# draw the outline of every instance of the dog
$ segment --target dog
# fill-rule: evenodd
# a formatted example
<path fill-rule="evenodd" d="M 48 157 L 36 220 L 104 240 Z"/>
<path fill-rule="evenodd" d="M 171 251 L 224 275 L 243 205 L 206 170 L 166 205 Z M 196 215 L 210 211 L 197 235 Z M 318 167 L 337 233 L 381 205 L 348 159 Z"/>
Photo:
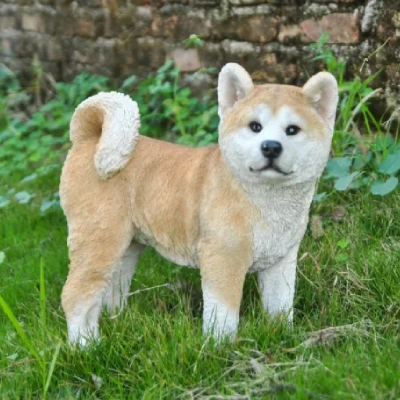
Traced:
<path fill-rule="evenodd" d="M 99 336 L 98 321 L 103 305 L 112 313 L 125 306 L 135 267 L 144 248 L 149 245 L 175 264 L 200 268 L 204 304 L 203 317 L 203 332 L 216 338 L 233 337 L 237 331 L 244 279 L 247 273 L 257 272 L 263 307 L 271 317 L 281 315 L 292 322 L 297 253 L 307 225 L 309 210 L 317 181 L 323 171 L 329 156 L 338 100 L 337 82 L 330 73 L 321 72 L 311 77 L 302 88 L 278 84 L 254 85 L 250 75 L 239 64 L 229 63 L 222 68 L 218 80 L 218 112 L 220 119 L 218 144 L 200 148 L 191 148 L 161 141 L 139 135 L 140 118 L 137 104 L 124 94 L 114 92 L 97 94 L 85 100 L 77 107 L 71 121 L 70 134 L 72 145 L 62 170 L 60 189 L 61 204 L 67 220 L 70 269 L 62 294 L 62 304 L 67 320 L 69 343 L 83 345 Z"/>

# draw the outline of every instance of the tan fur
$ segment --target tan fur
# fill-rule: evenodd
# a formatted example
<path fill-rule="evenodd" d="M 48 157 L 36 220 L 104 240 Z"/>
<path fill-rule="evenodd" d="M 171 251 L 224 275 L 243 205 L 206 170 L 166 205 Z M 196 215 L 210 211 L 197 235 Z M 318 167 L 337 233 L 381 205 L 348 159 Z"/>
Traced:
<path fill-rule="evenodd" d="M 152 245 L 162 254 L 176 263 L 200 268 L 203 288 L 213 299 L 214 293 L 230 313 L 233 322 L 238 315 L 245 276 L 254 263 L 259 263 L 265 252 L 253 254 L 259 243 L 264 243 L 256 236 L 268 231 L 268 204 L 259 206 L 260 198 L 251 185 L 245 185 L 229 168 L 218 145 L 201 148 L 189 148 L 136 135 L 139 123 L 136 103 L 132 105 L 122 96 L 98 96 L 87 100 L 79 106 L 71 124 L 73 143 L 62 172 L 60 189 L 61 203 L 68 222 L 68 238 L 70 270 L 62 295 L 62 304 L 67 317 L 71 341 L 79 341 L 83 335 L 97 334 L 97 323 L 102 301 L 112 310 L 115 292 L 119 287 L 114 277 L 120 272 L 128 277 L 128 285 L 133 272 L 122 271 L 129 263 L 129 257 L 122 263 L 121 258 L 131 256 L 135 263 L 145 245 Z M 329 143 L 327 127 L 318 112 L 318 84 L 311 82 L 308 93 L 301 89 L 289 86 L 265 85 L 253 88 L 251 80 L 242 68 L 228 63 L 221 74 L 219 89 L 220 115 L 223 119 L 220 128 L 220 138 L 225 141 L 234 132 L 247 127 L 253 118 L 252 112 L 257 106 L 267 104 L 275 115 L 283 106 L 289 107 L 303 117 L 307 133 L 314 140 Z M 313 181 L 298 192 L 306 194 L 294 209 L 302 225 L 294 226 L 294 232 L 284 251 L 289 252 L 291 263 L 304 232 Z M 130 120 L 123 126 L 122 139 L 118 137 L 118 119 L 124 119 L 127 112 Z M 274 207 L 272 221 L 276 225 L 276 212 L 280 212 L 278 199 L 272 198 L 270 205 Z M 276 256 L 283 263 L 279 248 Z M 282 199 L 292 199 L 289 192 Z M 289 219 L 282 224 L 297 223 Z M 323 105 L 328 110 L 332 110 L 332 105 Z M 275 241 L 269 244 L 274 252 Z M 120 108 L 127 103 L 128 111 Z M 112 108 L 108 109 L 108 101 L 112 102 Z M 322 75 L 322 80 L 331 78 Z"/>
<path fill-rule="evenodd" d="M 251 263 L 251 225 L 257 215 L 257 211 L 223 163 L 218 146 L 202 148 L 188 148 L 140 136 L 133 157 L 124 170 L 112 179 L 104 181 L 98 175 L 93 164 L 87 161 L 94 158 L 95 142 L 73 147 L 68 156 L 62 174 L 60 192 L 63 208 L 69 223 L 70 273 L 63 294 L 63 306 L 67 314 L 69 309 L 74 308 L 82 293 L 92 293 L 106 286 L 111 273 L 110 269 L 121 256 L 133 238 L 143 243 L 159 246 L 161 252 L 165 249 L 173 252 L 194 266 L 200 263 L 201 273 L 206 280 L 217 274 L 223 278 L 218 285 L 221 295 L 234 307 L 238 307 L 238 290 Z M 242 278 L 237 285 L 232 285 L 231 275 L 236 275 L 236 269 Z M 235 201 L 225 201 L 234 197 Z M 227 237 L 230 243 L 226 247 Z"/>
<path fill-rule="evenodd" d="M 308 125 L 305 128 L 310 135 L 321 136 L 325 131 L 323 124 L 317 113 L 313 112 L 309 107 L 310 101 L 306 96 L 301 88 L 285 85 L 261 85 L 255 87 L 253 91 L 245 98 L 237 101 L 234 112 L 228 112 L 224 120 L 223 129 L 220 134 L 232 132 L 241 127 L 246 127 L 253 119 L 251 112 L 258 104 L 268 104 L 276 115 L 282 107 L 289 107 L 303 116 Z"/>

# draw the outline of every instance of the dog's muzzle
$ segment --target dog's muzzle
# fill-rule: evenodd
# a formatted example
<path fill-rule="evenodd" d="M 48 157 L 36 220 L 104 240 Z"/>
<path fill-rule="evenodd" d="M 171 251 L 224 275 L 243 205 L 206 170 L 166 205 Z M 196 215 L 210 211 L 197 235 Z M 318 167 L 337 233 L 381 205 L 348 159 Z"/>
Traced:
<path fill-rule="evenodd" d="M 270 159 L 278 158 L 282 152 L 283 148 L 281 143 L 277 141 L 268 140 L 261 142 L 261 151 L 265 158 Z"/>
<path fill-rule="evenodd" d="M 267 140 L 261 143 L 261 151 L 263 155 L 267 160 L 267 164 L 263 167 L 259 169 L 254 169 L 251 167 L 249 168 L 251 172 L 260 172 L 270 170 L 277 172 L 284 175 L 289 175 L 293 172 L 286 172 L 282 170 L 276 165 L 275 160 L 279 157 L 283 150 L 281 143 L 276 141 Z"/>
<path fill-rule="evenodd" d="M 272 170 L 286 176 L 292 174 L 293 171 L 287 172 L 286 172 L 282 170 L 275 164 L 273 159 L 268 159 L 268 164 L 263 167 L 259 169 L 253 169 L 252 167 L 248 167 L 251 172 L 260 172 L 265 171 Z"/>

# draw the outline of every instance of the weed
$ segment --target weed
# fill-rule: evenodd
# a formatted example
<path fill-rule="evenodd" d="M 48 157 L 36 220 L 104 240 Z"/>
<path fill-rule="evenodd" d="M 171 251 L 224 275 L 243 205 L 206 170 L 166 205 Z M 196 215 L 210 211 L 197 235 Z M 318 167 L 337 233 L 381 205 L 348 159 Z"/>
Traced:
<path fill-rule="evenodd" d="M 399 126 L 394 139 L 386 126 L 372 114 L 369 106 L 372 99 L 384 91 L 380 88 L 373 90 L 370 85 L 377 76 L 379 72 L 362 81 L 358 76 L 350 81 L 345 81 L 346 61 L 340 61 L 334 56 L 332 51 L 326 44 L 329 37 L 325 33 L 316 44 L 309 45 L 317 54 L 314 60 L 324 60 L 327 70 L 337 78 L 339 89 L 339 106 L 332 146 L 333 157 L 328 162 L 323 179 L 334 179 L 334 189 L 341 191 L 354 190 L 367 185 L 372 194 L 383 196 L 394 190 L 398 185 L 398 180 L 396 176 L 400 169 L 400 143 L 397 141 Z M 320 196 L 318 200 L 324 198 Z"/>
<path fill-rule="evenodd" d="M 30 340 L 22 326 L 3 297 L 0 294 L 0 306 L 3 310 L 27 349 L 36 360 L 40 367 L 42 378 L 42 395 L 43 399 L 47 399 L 47 392 L 49 388 L 51 380 L 62 343 L 60 339 L 58 341 L 48 368 L 46 358 L 47 348 L 46 344 L 47 340 L 46 319 L 46 301 L 44 277 L 43 264 L 41 264 L 40 271 L 40 323 L 42 332 L 43 350 L 39 351 L 33 344 L 31 340 Z"/>
<path fill-rule="evenodd" d="M 152 75 L 140 82 L 133 76 L 124 81 L 119 91 L 129 94 L 138 103 L 141 116 L 142 126 L 141 133 L 147 136 L 168 138 L 181 144 L 193 146 L 202 146 L 217 142 L 218 119 L 217 114 L 217 103 L 207 95 L 203 100 L 193 96 L 189 88 L 180 86 L 180 72 L 173 64 L 173 62 L 169 60 Z"/>
<path fill-rule="evenodd" d="M 70 120 L 77 105 L 89 96 L 101 91 L 108 91 L 114 89 L 106 77 L 84 73 L 80 74 L 70 83 L 56 83 L 54 98 L 41 106 L 39 84 L 42 73 L 40 67 L 35 65 L 38 77 L 34 82 L 35 104 L 40 105 L 31 113 L 20 113 L 10 118 L 19 106 L 19 111 L 23 110 L 22 106 L 30 97 L 29 92 L 22 89 L 14 74 L 4 66 L 0 66 L 0 89 L 5 97 L 0 102 L 0 176 L 15 174 L 20 178 L 19 184 L 4 193 L 0 193 L 0 210 L 13 202 L 21 204 L 34 204 L 42 214 L 59 207 L 58 192 L 52 192 L 39 204 L 32 202 L 36 195 L 26 190 L 32 182 L 45 179 L 54 171 L 60 171 L 66 151 L 70 148 L 68 133 Z M 141 134 L 152 137 L 165 138 L 190 146 L 202 146 L 216 142 L 218 126 L 217 105 L 207 95 L 203 100 L 193 96 L 190 89 L 180 85 L 180 73 L 171 61 L 167 61 L 156 73 L 139 82 L 136 75 L 126 79 L 117 90 L 130 95 L 138 103 L 142 117 Z"/>
<path fill-rule="evenodd" d="M 113 89 L 106 78 L 83 74 L 70 83 L 58 83 L 50 103 L 31 98 L 35 92 L 23 90 L 11 71 L 0 68 L 0 188 L 0 264 L 0 352 L 0 398 L 112 398 L 219 399 L 235 398 L 321 398 L 399 399 L 400 269 L 400 225 L 398 216 L 399 192 L 395 189 L 382 200 L 370 193 L 383 177 L 389 177 L 383 184 L 394 183 L 398 169 L 398 145 L 388 133 L 369 119 L 370 90 L 360 81 L 350 88 L 345 81 L 345 65 L 329 55 L 326 67 L 337 75 L 341 90 L 341 103 L 333 149 L 333 157 L 320 184 L 327 194 L 320 193 L 311 210 L 314 222 L 301 244 L 295 302 L 294 326 L 290 328 L 264 315 L 252 275 L 246 281 L 237 342 L 214 347 L 210 339 L 201 336 L 201 285 L 198 271 L 181 268 L 167 261 L 150 249 L 146 250 L 139 263 L 127 309 L 114 319 L 104 314 L 101 321 L 102 341 L 88 351 L 73 351 L 57 340 L 67 332 L 60 306 L 60 292 L 67 275 L 66 223 L 57 204 L 60 167 L 69 144 L 67 134 L 69 120 L 76 105 L 94 92 Z M 166 137 L 190 145 L 204 145 L 217 141 L 216 103 L 196 98 L 181 84 L 179 72 L 169 63 L 142 82 L 132 76 L 119 88 L 139 101 L 143 118 L 142 133 L 155 137 Z M 328 54 L 321 41 L 321 54 Z M 363 186 L 358 182 L 369 179 Z"/>

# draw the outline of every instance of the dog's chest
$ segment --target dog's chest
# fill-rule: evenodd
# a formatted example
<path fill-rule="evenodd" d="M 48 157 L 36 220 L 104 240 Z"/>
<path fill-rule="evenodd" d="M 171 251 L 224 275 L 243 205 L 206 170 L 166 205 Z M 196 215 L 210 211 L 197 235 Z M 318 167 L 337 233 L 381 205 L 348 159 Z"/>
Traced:
<path fill-rule="evenodd" d="M 288 252 L 292 248 L 300 243 L 304 235 L 308 220 L 309 202 L 307 198 L 296 201 L 296 197 L 288 198 L 282 198 L 271 196 L 265 198 L 256 198 L 256 203 L 260 210 L 261 218 L 253 224 L 253 263 L 248 272 L 254 272 L 269 268 L 281 260 Z"/>
<path fill-rule="evenodd" d="M 253 245 L 253 253 L 254 261 L 249 271 L 254 272 L 268 268 L 274 265 L 284 257 L 292 247 L 299 243 L 304 233 L 306 223 L 298 221 L 297 223 L 291 223 L 282 220 L 278 223 L 264 220 L 257 223 L 256 224 L 253 229 L 254 240 Z"/>

